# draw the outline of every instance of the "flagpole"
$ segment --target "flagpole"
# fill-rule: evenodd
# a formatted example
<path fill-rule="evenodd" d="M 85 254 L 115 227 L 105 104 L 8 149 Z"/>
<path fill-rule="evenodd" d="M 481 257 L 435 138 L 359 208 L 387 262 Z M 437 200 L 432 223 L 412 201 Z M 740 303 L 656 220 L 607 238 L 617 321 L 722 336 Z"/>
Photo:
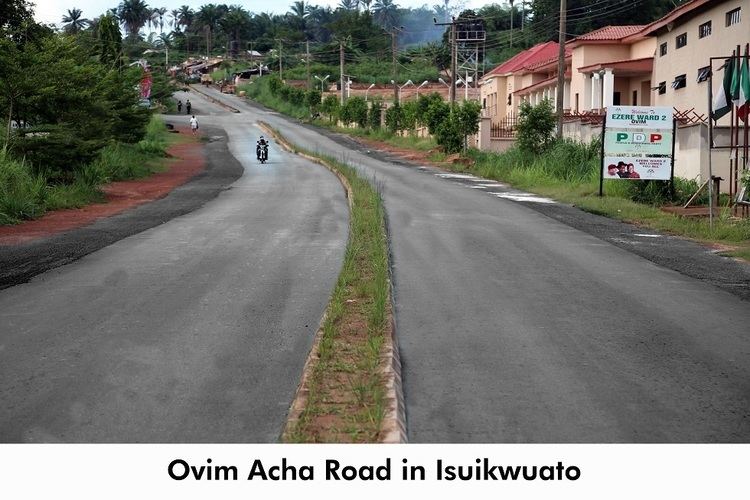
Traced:
<path fill-rule="evenodd" d="M 740 147 L 740 128 L 739 107 L 734 104 L 734 92 L 732 95 L 732 109 L 735 111 L 734 116 L 734 131 L 733 131 L 735 138 L 734 142 L 735 150 L 735 156 L 733 172 L 734 172 L 734 188 L 733 195 L 736 196 L 739 191 L 739 169 Z M 735 69 L 738 85 L 737 89 L 739 93 L 739 84 L 741 76 L 741 45 L 736 45 L 736 65 Z"/>
<path fill-rule="evenodd" d="M 713 228 L 713 184 L 712 161 L 713 133 L 713 128 L 711 123 L 713 111 L 713 92 L 712 87 L 713 71 L 712 66 L 714 61 L 710 60 L 711 68 L 709 72 L 708 87 L 708 177 L 709 217 L 709 227 L 712 232 Z"/>
<path fill-rule="evenodd" d="M 748 108 L 745 112 L 744 129 L 744 147 L 743 172 L 747 172 L 748 167 L 750 152 L 749 136 L 750 134 L 749 128 L 750 122 L 750 95 L 744 97 L 749 100 L 743 104 Z M 747 43 L 745 49 L 745 61 L 750 67 L 750 43 Z M 750 76 L 746 72 L 743 76 Z"/>

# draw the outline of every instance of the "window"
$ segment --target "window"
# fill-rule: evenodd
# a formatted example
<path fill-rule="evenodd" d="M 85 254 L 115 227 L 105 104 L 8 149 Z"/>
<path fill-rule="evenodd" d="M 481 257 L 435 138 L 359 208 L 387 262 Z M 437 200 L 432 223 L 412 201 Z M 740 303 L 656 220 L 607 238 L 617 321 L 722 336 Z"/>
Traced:
<path fill-rule="evenodd" d="M 677 36 L 676 39 L 676 48 L 678 49 L 683 47 L 687 45 L 687 33 L 683 33 L 683 34 Z"/>
<path fill-rule="evenodd" d="M 686 87 L 686 75 L 684 74 L 676 77 L 674 81 L 673 81 L 671 85 L 673 89 L 677 90 L 678 89 Z"/>
<path fill-rule="evenodd" d="M 708 79 L 711 74 L 711 70 L 710 66 L 705 66 L 707 67 L 700 68 L 698 71 L 697 82 L 699 83 L 704 82 Z"/>
<path fill-rule="evenodd" d="M 741 19 L 741 8 L 739 7 L 735 9 L 726 13 L 726 26 L 728 27 L 740 23 Z"/>
<path fill-rule="evenodd" d="M 665 42 L 660 45 L 660 57 L 666 55 L 667 53 L 668 44 Z"/>
<path fill-rule="evenodd" d="M 662 81 L 664 82 L 660 82 L 658 86 L 653 89 L 658 90 L 658 92 L 661 96 L 662 95 L 666 93 L 666 81 Z"/>
<path fill-rule="evenodd" d="M 711 35 L 711 21 L 707 21 L 709 22 L 704 23 L 699 26 L 699 38 L 703 38 L 708 36 Z"/>
<path fill-rule="evenodd" d="M 638 105 L 637 99 L 638 95 L 637 89 L 632 91 L 632 96 L 631 105 L 636 106 Z"/>

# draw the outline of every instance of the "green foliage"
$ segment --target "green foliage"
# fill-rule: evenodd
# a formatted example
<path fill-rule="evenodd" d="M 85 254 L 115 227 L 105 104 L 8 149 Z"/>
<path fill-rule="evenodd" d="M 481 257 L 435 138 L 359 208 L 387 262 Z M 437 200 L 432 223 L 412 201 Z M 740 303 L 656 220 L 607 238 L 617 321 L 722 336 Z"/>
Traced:
<path fill-rule="evenodd" d="M 444 120 L 437 125 L 434 135 L 437 143 L 441 146 L 446 153 L 457 153 L 463 148 L 464 138 L 460 130 L 460 123 L 456 105 L 450 109 Z"/>
<path fill-rule="evenodd" d="M 367 123 L 368 127 L 373 130 L 381 129 L 382 103 L 378 100 L 376 100 L 371 102 L 370 108 L 368 112 Z"/>
<path fill-rule="evenodd" d="M 356 96 L 348 99 L 340 110 L 339 115 L 340 120 L 347 125 L 356 124 L 361 127 L 365 127 L 367 124 L 367 104 L 362 97 Z"/>
<path fill-rule="evenodd" d="M 401 120 L 399 128 L 402 130 L 408 130 L 410 133 L 414 131 L 417 125 L 419 107 L 417 101 L 412 100 L 404 103 L 401 107 L 402 112 L 401 115 Z"/>
<path fill-rule="evenodd" d="M 12 158 L 7 149 L 3 147 L 0 151 L 0 224 L 7 224 L 14 223 L 21 219 L 29 219 L 40 215 L 44 210 L 46 194 L 46 183 L 43 177 L 33 173 L 26 163 Z"/>
<path fill-rule="evenodd" d="M 521 103 L 517 129 L 517 144 L 519 148 L 525 151 L 540 154 L 548 150 L 554 141 L 553 133 L 556 127 L 556 115 L 549 100 L 543 100 L 540 104 L 533 106 L 525 101 Z"/>
<path fill-rule="evenodd" d="M 96 30 L 97 45 L 96 50 L 96 54 L 102 64 L 111 69 L 120 67 L 122 63 L 122 37 L 117 19 L 111 13 L 107 13 L 100 18 Z"/>
<path fill-rule="evenodd" d="M 272 95 L 277 96 L 282 87 L 284 86 L 280 79 L 276 76 L 272 76 L 268 78 L 268 87 Z"/>
<path fill-rule="evenodd" d="M 385 121 L 386 127 L 391 133 L 395 133 L 402 130 L 403 113 L 401 107 L 398 102 L 386 109 L 385 117 Z"/>
<path fill-rule="evenodd" d="M 439 127 L 448 117 L 450 113 L 450 106 L 441 99 L 439 100 L 435 99 L 428 103 L 427 104 L 427 110 L 423 115 L 425 124 L 427 125 L 429 133 L 432 135 L 436 135 Z"/>
<path fill-rule="evenodd" d="M 83 163 L 64 148 L 60 148 L 61 155 L 71 159 L 71 167 L 63 172 L 42 168 L 34 168 L 29 162 L 20 160 L 5 148 L 0 151 L 0 224 L 8 224 L 40 216 L 47 210 L 82 206 L 100 198 L 99 186 L 110 181 L 144 177 L 159 169 L 159 164 L 154 161 L 163 157 L 167 146 L 168 138 L 165 125 L 161 119 L 154 117 L 149 123 L 143 140 L 136 144 L 128 144 L 113 142 L 102 149 L 87 163 Z M 59 130 L 54 130 L 55 134 L 70 140 L 69 136 L 63 136 Z M 36 153 L 50 150 L 40 149 Z"/>
<path fill-rule="evenodd" d="M 323 100 L 321 106 L 321 112 L 328 116 L 331 123 L 335 121 L 338 118 L 340 105 L 339 99 L 333 95 L 327 95 Z"/>
<path fill-rule="evenodd" d="M 319 109 L 321 105 L 322 94 L 319 90 L 315 89 L 309 89 L 305 94 L 305 104 L 310 110 L 311 114 L 315 113 Z"/>
<path fill-rule="evenodd" d="M 84 139 L 68 126 L 62 125 L 45 125 L 37 127 L 22 129 L 11 144 L 14 155 L 24 159 L 35 174 L 41 175 L 53 182 L 68 182 L 73 180 L 76 167 L 93 160 L 105 144 L 102 140 L 88 140 Z"/>

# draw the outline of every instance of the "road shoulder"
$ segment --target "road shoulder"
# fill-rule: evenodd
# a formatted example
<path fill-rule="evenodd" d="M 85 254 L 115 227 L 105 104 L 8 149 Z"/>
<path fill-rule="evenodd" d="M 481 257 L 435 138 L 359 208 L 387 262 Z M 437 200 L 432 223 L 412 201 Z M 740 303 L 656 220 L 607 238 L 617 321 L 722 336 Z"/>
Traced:
<path fill-rule="evenodd" d="M 167 188 L 156 176 L 153 184 L 163 184 L 157 189 L 149 189 L 148 194 L 132 197 L 139 202 L 126 206 L 118 213 L 111 211 L 111 207 L 105 204 L 104 217 L 99 216 L 89 224 L 73 227 L 61 232 L 55 232 L 45 237 L 14 239 L 0 245 L 0 289 L 26 282 L 37 275 L 73 261 L 122 239 L 156 226 L 197 209 L 216 196 L 242 175 L 243 168 L 229 152 L 226 133 L 218 128 L 206 128 L 204 134 L 211 139 L 202 148 L 206 168 L 171 179 L 172 185 Z"/>

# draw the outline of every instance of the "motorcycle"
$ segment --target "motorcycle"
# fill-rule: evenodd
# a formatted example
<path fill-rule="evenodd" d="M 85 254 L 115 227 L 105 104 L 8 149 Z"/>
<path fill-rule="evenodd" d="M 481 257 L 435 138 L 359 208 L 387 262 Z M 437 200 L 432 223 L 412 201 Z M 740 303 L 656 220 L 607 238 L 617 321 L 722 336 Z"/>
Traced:
<path fill-rule="evenodd" d="M 268 147 L 267 143 L 262 145 L 258 146 L 258 158 L 262 165 L 263 164 L 268 160 Z"/>

